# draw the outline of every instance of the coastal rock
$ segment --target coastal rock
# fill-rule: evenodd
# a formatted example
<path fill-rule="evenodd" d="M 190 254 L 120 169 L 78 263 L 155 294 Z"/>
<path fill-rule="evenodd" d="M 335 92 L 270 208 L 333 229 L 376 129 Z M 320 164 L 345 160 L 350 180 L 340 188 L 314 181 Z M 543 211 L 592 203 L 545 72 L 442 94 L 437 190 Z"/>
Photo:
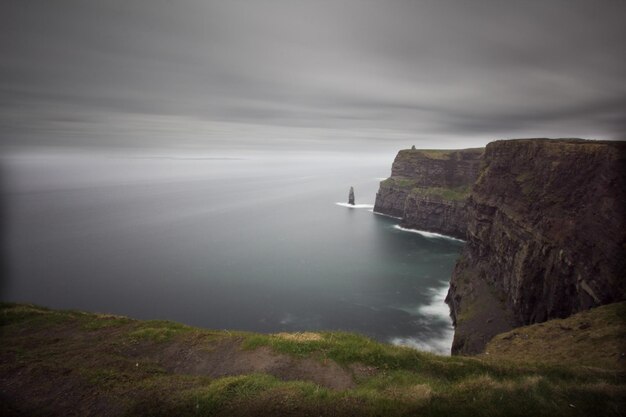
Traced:
<path fill-rule="evenodd" d="M 401 224 L 402 227 L 411 228 L 439 233 L 461 239 L 465 239 L 467 224 L 466 200 L 447 200 L 444 198 L 436 196 L 422 196 L 418 194 L 410 193 L 405 202 L 403 217 Z"/>
<path fill-rule="evenodd" d="M 355 200 L 354 191 L 353 187 L 351 185 L 349 192 L 348 204 L 353 205 L 355 204 Z"/>
<path fill-rule="evenodd" d="M 403 218 L 404 212 L 405 203 L 410 191 L 410 188 L 406 188 L 395 181 L 395 179 L 390 178 L 381 182 L 378 191 L 376 195 L 374 211 L 378 213 L 385 214 L 390 216 Z"/>
<path fill-rule="evenodd" d="M 381 182 L 376 198 L 374 211 L 380 213 L 402 218 L 402 227 L 424 230 L 445 234 L 464 239 L 467 225 L 467 218 L 465 206 L 470 189 L 479 172 L 483 148 L 477 149 L 451 150 L 403 150 L 398 153 L 392 167 L 392 176 Z"/>
<path fill-rule="evenodd" d="M 467 202 L 467 243 L 453 273 L 447 300 L 455 326 L 455 335 L 452 350 L 456 354 L 478 354 L 495 335 L 519 326 L 542 322 L 554 318 L 564 318 L 588 308 L 626 299 L 626 226 L 625 222 L 626 204 L 626 143 L 577 140 L 524 139 L 492 142 L 486 147 L 483 166 Z"/>

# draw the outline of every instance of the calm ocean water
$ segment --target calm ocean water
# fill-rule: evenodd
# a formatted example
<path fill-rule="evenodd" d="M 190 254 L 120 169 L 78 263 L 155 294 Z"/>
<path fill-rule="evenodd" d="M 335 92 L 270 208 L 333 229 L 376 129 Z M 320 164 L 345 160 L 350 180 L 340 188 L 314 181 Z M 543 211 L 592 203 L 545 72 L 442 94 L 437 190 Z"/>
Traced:
<path fill-rule="evenodd" d="M 390 173 L 393 155 L 352 157 L 336 154 L 292 154 L 287 152 L 271 155 L 261 154 L 233 155 L 218 158 L 150 155 L 21 153 L 2 156 L 3 183 L 2 188 L 6 270 L 0 297 L 6 301 L 30 302 L 57 308 L 71 308 L 127 315 L 144 319 L 167 319 L 209 328 L 268 332 L 328 329 L 354 331 L 382 340 L 448 354 L 453 334 L 447 307 L 443 302 L 449 277 L 462 245 L 458 241 L 408 232 L 395 227 L 400 221 L 371 212 L 379 181 Z M 354 186 L 358 208 L 349 208 L 335 203 L 346 202 L 350 185 Z"/>

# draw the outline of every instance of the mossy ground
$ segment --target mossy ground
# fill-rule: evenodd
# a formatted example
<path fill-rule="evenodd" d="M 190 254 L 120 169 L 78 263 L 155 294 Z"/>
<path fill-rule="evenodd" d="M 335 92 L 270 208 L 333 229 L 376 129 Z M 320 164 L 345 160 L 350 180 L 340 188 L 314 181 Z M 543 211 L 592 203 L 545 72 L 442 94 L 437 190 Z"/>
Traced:
<path fill-rule="evenodd" d="M 393 188 L 398 188 L 403 189 L 408 191 L 415 187 L 416 187 L 417 181 L 414 179 L 396 176 L 397 177 L 391 177 L 384 180 L 380 183 L 382 187 Z"/>
<path fill-rule="evenodd" d="M 419 155 L 423 157 L 428 159 L 443 160 L 448 160 L 456 156 L 461 152 L 465 152 L 466 153 L 470 152 L 478 154 L 483 152 L 485 148 L 468 148 L 466 149 L 409 149 L 401 150 L 398 155 L 399 159 L 405 158 L 409 158 L 415 155 Z"/>
<path fill-rule="evenodd" d="M 420 415 L 430 416 L 561 415 L 623 415 L 626 392 L 623 373 L 612 369 L 602 369 L 533 361 L 516 362 L 503 358 L 446 357 L 379 343 L 355 334 L 336 332 L 308 333 L 300 336 L 272 335 L 205 330 L 165 321 L 139 321 L 117 316 L 100 315 L 74 311 L 56 311 L 30 305 L 4 304 L 0 307 L 0 415 L 131 415 L 135 416 L 260 415 L 338 415 L 371 416 Z M 258 358 L 271 362 L 286 361 L 295 369 L 306 360 L 326 365 L 311 368 L 318 372 L 340 372 L 349 376 L 353 382 L 348 389 L 334 389 L 313 382 L 316 375 L 310 373 L 290 374 L 289 378 L 271 374 L 271 368 L 243 374 L 219 374 L 219 361 L 225 363 L 234 358 L 236 364 Z M 209 373 L 185 365 L 195 358 L 215 358 Z"/>
<path fill-rule="evenodd" d="M 423 156 L 426 158 L 431 159 L 448 160 L 451 156 L 457 150 L 449 150 L 427 149 L 413 149 L 409 150 L 404 150 L 400 152 L 405 152 L 409 155 L 414 154 L 418 154 Z"/>
<path fill-rule="evenodd" d="M 381 182 L 381 186 L 387 188 L 391 188 L 404 190 L 414 195 L 427 197 L 451 201 L 465 201 L 471 192 L 471 186 L 469 185 L 454 187 L 428 187 L 418 186 L 418 181 L 414 179 L 396 176 L 385 179 Z"/>

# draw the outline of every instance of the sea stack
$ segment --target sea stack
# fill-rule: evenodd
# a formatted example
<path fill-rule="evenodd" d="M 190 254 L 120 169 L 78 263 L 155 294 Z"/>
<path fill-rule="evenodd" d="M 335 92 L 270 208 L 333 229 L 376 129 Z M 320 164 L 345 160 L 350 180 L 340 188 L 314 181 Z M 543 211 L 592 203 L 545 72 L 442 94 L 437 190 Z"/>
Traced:
<path fill-rule="evenodd" d="M 349 191 L 349 195 L 348 204 L 353 205 L 355 204 L 354 190 L 352 186 L 351 186 Z"/>

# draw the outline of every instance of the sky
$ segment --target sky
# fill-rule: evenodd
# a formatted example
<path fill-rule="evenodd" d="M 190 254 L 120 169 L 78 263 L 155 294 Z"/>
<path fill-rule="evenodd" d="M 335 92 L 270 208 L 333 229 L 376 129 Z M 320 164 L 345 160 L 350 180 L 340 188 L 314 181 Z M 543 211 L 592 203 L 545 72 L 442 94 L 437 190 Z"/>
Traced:
<path fill-rule="evenodd" d="M 494 139 L 525 137 L 580 137 L 596 139 L 626 139 L 626 0 L 492 1 L 330 0 L 241 1 L 101 0 L 1 0 L 0 5 L 0 142 L 7 147 L 125 147 L 185 149 L 195 151 L 261 149 L 393 151 L 413 145 L 424 148 L 451 148 L 481 146 Z"/>

